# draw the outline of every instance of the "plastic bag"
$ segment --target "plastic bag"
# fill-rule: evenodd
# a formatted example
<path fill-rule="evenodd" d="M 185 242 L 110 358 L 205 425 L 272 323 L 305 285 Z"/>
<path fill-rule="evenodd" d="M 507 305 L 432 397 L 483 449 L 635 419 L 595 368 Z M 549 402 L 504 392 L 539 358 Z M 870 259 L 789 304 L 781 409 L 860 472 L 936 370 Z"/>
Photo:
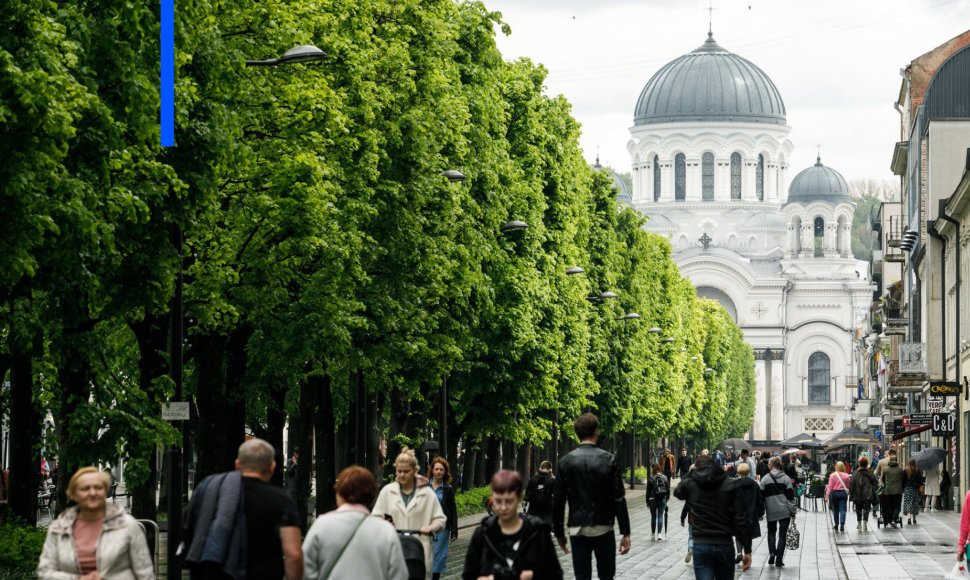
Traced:
<path fill-rule="evenodd" d="M 970 573 L 967 569 L 967 564 L 966 560 L 956 562 L 954 566 L 949 573 L 945 576 L 945 580 L 963 580 L 970 579 Z"/>
<path fill-rule="evenodd" d="M 794 521 L 792 521 L 790 526 L 787 531 L 786 540 L 786 550 L 795 550 L 799 548 L 800 540 L 800 534 Z"/>

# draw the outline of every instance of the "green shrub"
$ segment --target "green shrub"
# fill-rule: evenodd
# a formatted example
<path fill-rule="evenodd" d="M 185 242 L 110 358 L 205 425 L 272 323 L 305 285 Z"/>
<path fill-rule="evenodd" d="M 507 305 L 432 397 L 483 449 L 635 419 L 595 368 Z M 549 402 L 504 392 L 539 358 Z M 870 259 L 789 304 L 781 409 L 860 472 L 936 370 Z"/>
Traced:
<path fill-rule="evenodd" d="M 475 488 L 464 492 L 457 492 L 456 498 L 457 515 L 459 518 L 472 515 L 485 513 L 485 504 L 490 496 L 489 486 L 479 488 Z"/>
<path fill-rule="evenodd" d="M 48 529 L 28 525 L 12 519 L 0 528 L 0 580 L 18 580 L 30 578 L 36 578 L 36 570 Z"/>
<path fill-rule="evenodd" d="M 648 479 L 648 471 L 645 466 L 641 466 L 636 468 L 634 472 L 635 480 L 642 481 Z"/>

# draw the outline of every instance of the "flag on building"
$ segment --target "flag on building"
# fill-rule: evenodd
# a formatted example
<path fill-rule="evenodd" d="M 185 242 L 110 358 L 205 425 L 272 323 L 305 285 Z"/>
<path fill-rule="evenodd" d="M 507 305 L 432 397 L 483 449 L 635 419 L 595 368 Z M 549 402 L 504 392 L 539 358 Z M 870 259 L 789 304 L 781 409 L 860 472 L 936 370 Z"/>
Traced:
<path fill-rule="evenodd" d="M 888 370 L 883 353 L 881 352 L 877 352 L 877 384 L 881 393 L 886 393 L 886 388 L 888 377 Z"/>

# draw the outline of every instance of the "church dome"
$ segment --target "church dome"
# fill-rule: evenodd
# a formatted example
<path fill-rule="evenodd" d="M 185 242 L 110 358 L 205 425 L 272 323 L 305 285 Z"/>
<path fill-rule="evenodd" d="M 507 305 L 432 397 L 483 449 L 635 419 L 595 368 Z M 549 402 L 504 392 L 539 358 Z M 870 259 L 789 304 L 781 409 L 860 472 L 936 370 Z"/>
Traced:
<path fill-rule="evenodd" d="M 786 125 L 785 107 L 778 89 L 761 69 L 749 61 L 720 47 L 709 32 L 707 41 L 697 49 L 674 60 L 662 67 L 645 85 L 635 107 L 634 120 L 636 125 L 678 122 L 737 122 Z"/>
<path fill-rule="evenodd" d="M 835 204 L 850 201 L 849 187 L 843 176 L 837 171 L 822 165 L 819 156 L 815 165 L 800 172 L 793 180 L 789 188 L 788 203 L 797 203 L 806 204 L 816 201 L 823 201 Z"/>

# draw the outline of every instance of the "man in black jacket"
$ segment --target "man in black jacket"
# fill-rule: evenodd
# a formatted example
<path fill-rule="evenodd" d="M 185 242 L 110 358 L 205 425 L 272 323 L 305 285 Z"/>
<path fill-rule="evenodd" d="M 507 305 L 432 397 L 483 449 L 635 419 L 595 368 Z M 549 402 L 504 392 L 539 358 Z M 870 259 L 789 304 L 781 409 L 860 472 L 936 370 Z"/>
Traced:
<path fill-rule="evenodd" d="M 682 479 L 674 493 L 677 498 L 686 501 L 689 506 L 694 539 L 693 563 L 696 578 L 732 579 L 734 575 L 734 558 L 735 552 L 733 536 L 737 536 L 743 548 L 742 570 L 747 570 L 751 564 L 751 528 L 742 495 L 738 491 L 735 480 L 728 478 L 724 470 L 714 464 L 713 459 L 707 456 L 699 456 L 695 462 L 696 468 Z"/>
<path fill-rule="evenodd" d="M 690 470 L 692 464 L 692 460 L 688 457 L 686 449 L 681 449 L 680 455 L 677 462 L 677 474 L 679 478 L 683 478 Z"/>
<path fill-rule="evenodd" d="M 615 549 L 614 521 L 618 521 L 621 537 L 618 553 L 625 554 L 630 550 L 630 525 L 621 470 L 613 455 L 595 446 L 598 436 L 598 418 L 587 412 L 574 422 L 574 429 L 581 442 L 579 447 L 561 459 L 553 497 L 554 533 L 562 549 L 568 554 L 571 545 L 574 571 L 576 580 L 588 580 L 592 578 L 592 554 L 596 555 L 597 573 L 600 580 L 613 580 L 615 573 Z M 569 547 L 565 537 L 564 514 L 567 500 L 569 504 Z"/>
<path fill-rule="evenodd" d="M 528 483 L 525 494 L 525 500 L 528 504 L 528 514 L 538 517 L 552 526 L 552 496 L 556 477 L 552 473 L 552 463 L 548 461 L 542 461 L 539 468 L 539 473 L 532 477 Z"/>

